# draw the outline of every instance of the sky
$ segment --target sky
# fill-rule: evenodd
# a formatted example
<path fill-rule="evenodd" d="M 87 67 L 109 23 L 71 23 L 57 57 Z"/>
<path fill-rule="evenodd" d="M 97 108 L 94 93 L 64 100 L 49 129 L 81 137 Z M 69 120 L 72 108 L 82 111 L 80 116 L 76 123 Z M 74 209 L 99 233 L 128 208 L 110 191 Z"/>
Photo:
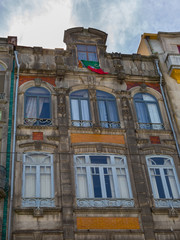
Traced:
<path fill-rule="evenodd" d="M 31 46 L 31 47 L 36 46 L 53 49 L 56 48 L 67 48 L 63 42 L 64 30 L 75 27 L 94 28 L 104 31 L 108 34 L 107 47 L 107 52 L 118 52 L 128 54 L 136 53 L 140 42 L 141 34 L 145 33 L 170 32 L 180 32 L 180 7 L 179 0 L 94 0 L 0 0 L 0 37 L 14 36 L 18 36 L 18 45 Z"/>

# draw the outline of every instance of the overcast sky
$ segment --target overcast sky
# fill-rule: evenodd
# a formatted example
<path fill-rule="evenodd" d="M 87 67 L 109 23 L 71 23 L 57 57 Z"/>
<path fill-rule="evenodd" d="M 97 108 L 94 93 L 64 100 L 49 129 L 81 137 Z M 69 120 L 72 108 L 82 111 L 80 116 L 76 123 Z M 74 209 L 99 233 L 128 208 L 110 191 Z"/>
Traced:
<path fill-rule="evenodd" d="M 140 39 L 142 33 L 156 33 L 160 31 L 169 32 L 173 32 L 180 31 L 180 4 L 179 0 L 94 0 L 0 0 L 0 37 L 14 36 L 18 36 L 18 45 L 31 46 L 41 46 L 45 48 L 66 48 L 63 42 L 64 30 L 74 27 L 90 27 L 99 29 L 108 33 L 107 50 L 109 52 L 136 53 Z"/>

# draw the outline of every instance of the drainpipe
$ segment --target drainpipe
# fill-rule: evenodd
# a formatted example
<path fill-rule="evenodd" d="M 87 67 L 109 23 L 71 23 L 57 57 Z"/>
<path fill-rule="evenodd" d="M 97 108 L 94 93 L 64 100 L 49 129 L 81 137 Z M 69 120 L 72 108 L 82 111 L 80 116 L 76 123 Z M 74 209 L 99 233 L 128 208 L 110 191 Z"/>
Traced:
<path fill-rule="evenodd" d="M 159 63 L 158 60 L 155 60 L 156 65 L 160 78 L 160 87 L 162 94 L 165 106 L 169 121 L 172 131 L 176 146 L 179 158 L 180 158 L 180 150 L 176 135 L 172 121 L 170 113 L 167 102 L 166 98 L 162 84 L 162 74 L 159 67 Z"/>
<path fill-rule="evenodd" d="M 15 58 L 17 66 L 16 86 L 15 93 L 14 111 L 14 127 L 13 138 L 12 155 L 11 175 L 11 185 L 10 199 L 9 214 L 8 231 L 8 240 L 10 240 L 11 236 L 11 232 L 12 214 L 13 199 L 14 187 L 14 174 L 15 156 L 16 138 L 16 125 L 17 107 L 17 99 L 18 95 L 19 77 L 19 73 L 20 65 L 18 61 L 18 53 L 19 52 L 15 51 Z"/>

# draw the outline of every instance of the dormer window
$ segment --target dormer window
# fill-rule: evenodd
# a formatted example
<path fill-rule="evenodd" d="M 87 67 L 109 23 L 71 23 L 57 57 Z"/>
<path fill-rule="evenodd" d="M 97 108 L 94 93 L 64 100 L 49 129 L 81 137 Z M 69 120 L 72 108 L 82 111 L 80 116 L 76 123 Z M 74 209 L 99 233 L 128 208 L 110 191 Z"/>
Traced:
<path fill-rule="evenodd" d="M 98 62 L 97 53 L 97 49 L 95 45 L 77 45 L 78 61 L 80 60 L 81 62 L 81 60 L 92 61 Z"/>

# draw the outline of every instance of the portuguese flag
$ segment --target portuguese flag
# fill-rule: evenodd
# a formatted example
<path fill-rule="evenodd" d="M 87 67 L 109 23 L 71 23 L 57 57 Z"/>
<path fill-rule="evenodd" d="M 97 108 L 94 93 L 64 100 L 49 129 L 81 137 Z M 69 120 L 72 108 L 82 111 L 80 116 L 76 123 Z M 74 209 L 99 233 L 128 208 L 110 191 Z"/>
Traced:
<path fill-rule="evenodd" d="M 90 70 L 99 74 L 108 74 L 108 72 L 105 72 L 100 68 L 99 63 L 100 62 L 92 61 L 81 60 L 81 61 L 85 67 L 86 67 Z"/>

